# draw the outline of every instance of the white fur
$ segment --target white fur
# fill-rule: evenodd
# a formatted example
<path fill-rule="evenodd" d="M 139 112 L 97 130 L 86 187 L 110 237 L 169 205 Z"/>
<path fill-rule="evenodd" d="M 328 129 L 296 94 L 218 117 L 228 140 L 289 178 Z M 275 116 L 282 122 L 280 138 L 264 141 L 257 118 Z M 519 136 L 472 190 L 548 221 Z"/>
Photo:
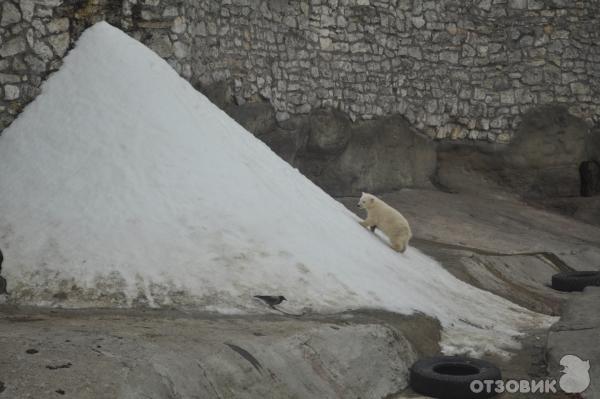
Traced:
<path fill-rule="evenodd" d="M 359 223 L 364 227 L 370 228 L 377 227 L 389 238 L 392 248 L 398 252 L 405 252 L 412 234 L 409 224 L 402 214 L 390 206 L 380 199 L 371 194 L 363 193 L 358 203 L 359 207 L 367 211 L 367 218 Z"/>

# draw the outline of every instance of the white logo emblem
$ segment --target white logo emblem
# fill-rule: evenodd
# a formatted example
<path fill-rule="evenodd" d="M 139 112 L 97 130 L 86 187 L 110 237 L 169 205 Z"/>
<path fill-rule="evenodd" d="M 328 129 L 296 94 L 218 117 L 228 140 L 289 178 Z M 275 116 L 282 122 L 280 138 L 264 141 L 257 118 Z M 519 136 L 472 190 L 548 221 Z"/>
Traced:
<path fill-rule="evenodd" d="M 574 355 L 564 355 L 560 361 L 560 365 L 564 367 L 562 371 L 563 375 L 560 377 L 559 384 L 562 390 L 567 393 L 582 393 L 590 386 L 590 378 L 589 373 L 590 365 L 589 360 L 585 361 Z"/>

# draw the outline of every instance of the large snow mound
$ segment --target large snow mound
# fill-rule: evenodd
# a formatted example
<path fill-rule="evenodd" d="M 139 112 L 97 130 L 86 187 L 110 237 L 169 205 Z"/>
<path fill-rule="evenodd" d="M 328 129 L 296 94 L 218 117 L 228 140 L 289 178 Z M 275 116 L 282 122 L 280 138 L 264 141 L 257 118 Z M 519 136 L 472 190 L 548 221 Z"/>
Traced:
<path fill-rule="evenodd" d="M 288 298 L 287 309 L 333 312 L 359 308 L 377 308 L 407 314 L 418 311 L 438 318 L 444 327 L 443 345 L 447 352 L 493 350 L 515 344 L 514 337 L 525 329 L 547 325 L 551 320 L 455 279 L 436 262 L 413 248 L 400 255 L 359 225 L 352 214 L 280 158 L 197 91 L 151 50 L 106 23 L 99 23 L 87 30 L 56 73 L 44 84 L 41 94 L 0 137 L 0 247 L 5 254 L 4 274 L 9 283 L 11 301 L 22 304 L 73 306 L 171 306 L 231 313 L 254 313 L 271 311 L 252 298 L 255 294 L 283 294 Z"/>

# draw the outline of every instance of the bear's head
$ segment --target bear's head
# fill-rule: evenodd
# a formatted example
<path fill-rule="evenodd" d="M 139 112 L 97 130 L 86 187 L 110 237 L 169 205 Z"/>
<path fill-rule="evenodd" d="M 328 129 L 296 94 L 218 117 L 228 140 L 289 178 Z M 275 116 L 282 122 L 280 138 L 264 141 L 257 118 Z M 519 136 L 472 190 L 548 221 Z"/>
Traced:
<path fill-rule="evenodd" d="M 374 195 L 367 193 L 363 192 L 359 201 L 357 205 L 360 208 L 364 209 L 368 209 L 374 205 L 376 198 Z"/>

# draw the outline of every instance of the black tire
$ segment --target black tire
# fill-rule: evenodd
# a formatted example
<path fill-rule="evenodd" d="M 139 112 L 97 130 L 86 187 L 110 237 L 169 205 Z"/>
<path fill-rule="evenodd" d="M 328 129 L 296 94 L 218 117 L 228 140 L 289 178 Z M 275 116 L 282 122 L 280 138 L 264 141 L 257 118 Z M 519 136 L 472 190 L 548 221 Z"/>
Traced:
<path fill-rule="evenodd" d="M 600 271 L 578 271 L 576 272 L 565 272 L 556 274 L 552 276 L 552 288 L 561 291 L 569 292 L 578 291 L 583 291 L 584 288 L 588 286 L 600 286 Z"/>
<path fill-rule="evenodd" d="M 501 371 L 491 363 L 481 360 L 458 356 L 438 356 L 419 360 L 413 364 L 410 371 L 410 384 L 412 389 L 419 394 L 442 399 L 470 399 L 489 398 L 497 393 L 484 391 L 476 393 L 471 391 L 471 382 L 477 380 L 491 380 L 496 381 L 501 379 Z M 496 385 L 492 384 L 492 391 Z"/>

